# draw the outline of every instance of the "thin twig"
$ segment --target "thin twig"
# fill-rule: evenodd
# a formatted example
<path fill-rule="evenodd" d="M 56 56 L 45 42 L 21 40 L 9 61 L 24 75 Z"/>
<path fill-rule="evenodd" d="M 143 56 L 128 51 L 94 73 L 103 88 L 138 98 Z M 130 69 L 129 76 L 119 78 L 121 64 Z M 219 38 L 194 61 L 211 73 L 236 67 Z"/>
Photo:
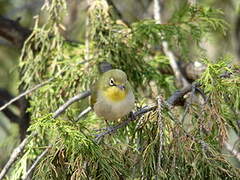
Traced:
<path fill-rule="evenodd" d="M 185 87 L 189 86 L 189 83 L 180 70 L 179 65 L 177 63 L 177 58 L 174 54 L 169 48 L 168 42 L 167 41 L 163 41 L 162 44 L 164 53 L 169 57 L 169 61 L 172 68 L 174 72 L 175 76 L 180 83 Z M 156 21 L 156 23 L 161 24 L 163 23 L 162 19 L 163 3 L 160 2 L 160 0 L 154 0 L 154 18 Z"/>
<path fill-rule="evenodd" d="M 239 163 L 240 161 L 240 152 L 235 149 L 232 145 L 225 141 L 224 143 L 223 143 L 225 147 L 234 157 L 238 159 Z"/>
<path fill-rule="evenodd" d="M 46 85 L 51 82 L 54 78 L 52 78 L 48 79 L 49 80 L 43 82 L 40 84 L 39 84 L 28 90 L 27 90 L 11 100 L 7 103 L 1 107 L 0 106 L 0 111 L 1 111 L 10 105 L 14 102 L 25 96 L 30 93 L 40 88 L 41 87 L 45 86 Z"/>
<path fill-rule="evenodd" d="M 0 180 L 2 180 L 5 176 L 11 167 L 12 165 L 17 159 L 22 152 L 23 152 L 24 148 L 28 143 L 30 139 L 36 135 L 37 135 L 36 131 L 35 133 L 33 133 L 27 137 L 15 148 L 10 156 L 9 160 L 8 161 L 3 168 L 0 174 Z"/>
<path fill-rule="evenodd" d="M 158 171 L 160 174 L 161 166 L 162 153 L 163 143 L 163 131 L 164 127 L 163 120 L 162 112 L 164 104 L 163 101 L 164 103 L 163 97 L 159 96 L 157 99 L 157 103 L 158 119 L 158 125 L 159 139 L 159 143 L 160 141 L 159 146 L 158 158 L 157 167 Z"/>
<path fill-rule="evenodd" d="M 176 91 L 175 93 L 168 98 L 167 103 L 171 106 L 173 106 L 178 105 L 183 103 L 181 103 L 183 100 L 183 96 L 192 90 L 192 86 L 190 85 L 186 87 L 181 90 Z"/>
<path fill-rule="evenodd" d="M 106 135 L 116 132 L 119 128 L 125 127 L 128 123 L 136 119 L 136 117 L 146 113 L 153 110 L 157 108 L 157 107 L 155 104 L 154 106 L 148 107 L 148 106 L 143 108 L 138 111 L 137 111 L 134 113 L 133 113 L 132 117 L 130 117 L 125 121 L 113 127 L 108 128 L 108 130 L 99 134 L 95 135 L 96 137 L 96 139 L 94 140 L 98 141 L 98 140 Z"/>
<path fill-rule="evenodd" d="M 26 174 L 23 175 L 22 180 L 27 180 L 28 177 L 36 167 L 40 161 L 47 153 L 51 146 L 50 144 L 43 152 L 39 155 L 31 166 L 26 173 Z"/>
<path fill-rule="evenodd" d="M 189 111 L 191 104 L 192 106 L 193 98 L 194 94 L 195 96 L 196 89 L 195 85 L 192 85 L 190 99 L 190 101 L 186 103 L 186 105 L 185 110 L 180 121 L 183 125 L 184 123 L 184 121 L 186 116 Z"/>
<path fill-rule="evenodd" d="M 81 112 L 78 116 L 76 121 L 77 121 L 84 116 L 89 113 L 92 109 L 90 106 L 88 107 Z"/>
<path fill-rule="evenodd" d="M 56 110 L 53 114 L 53 118 L 54 118 L 58 117 L 61 113 L 65 111 L 65 109 L 66 109 L 73 103 L 77 101 L 85 98 L 91 95 L 91 93 L 88 89 L 87 91 L 81 93 L 71 98 L 65 103 Z"/>

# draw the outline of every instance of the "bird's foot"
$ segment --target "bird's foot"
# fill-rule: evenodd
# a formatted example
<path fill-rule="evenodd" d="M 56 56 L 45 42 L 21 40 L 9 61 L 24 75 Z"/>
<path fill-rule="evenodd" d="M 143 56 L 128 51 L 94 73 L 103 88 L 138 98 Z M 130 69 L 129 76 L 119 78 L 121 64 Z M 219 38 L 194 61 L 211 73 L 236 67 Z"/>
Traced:
<path fill-rule="evenodd" d="M 131 121 L 132 121 L 136 119 L 136 117 L 132 111 L 129 113 L 129 117 L 127 117 L 131 119 Z"/>

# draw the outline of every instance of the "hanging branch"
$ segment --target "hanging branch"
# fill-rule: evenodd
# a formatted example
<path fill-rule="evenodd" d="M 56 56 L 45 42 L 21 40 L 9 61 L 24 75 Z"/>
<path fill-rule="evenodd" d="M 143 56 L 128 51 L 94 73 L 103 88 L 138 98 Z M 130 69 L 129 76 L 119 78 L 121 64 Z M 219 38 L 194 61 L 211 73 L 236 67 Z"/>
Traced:
<path fill-rule="evenodd" d="M 179 82 L 181 83 L 183 87 L 185 87 L 189 86 L 189 83 L 182 73 L 179 66 L 177 62 L 178 61 L 176 56 L 174 54 L 169 48 L 168 42 L 167 41 L 163 41 L 162 44 L 164 53 L 169 57 L 169 61 L 172 68 L 175 76 L 177 80 L 177 82 Z M 163 3 L 158 0 L 154 0 L 154 18 L 156 21 L 156 23 L 161 24 L 163 23 L 162 19 Z"/>
<path fill-rule="evenodd" d="M 53 118 L 56 118 L 61 114 L 73 103 L 77 101 L 85 98 L 89 96 L 92 93 L 89 91 L 85 91 L 71 98 L 65 103 L 56 110 L 53 114 Z M 46 154 L 52 145 L 49 145 L 38 157 L 31 166 L 23 177 L 22 179 L 27 179 L 27 178 L 35 168 L 40 161 Z"/>

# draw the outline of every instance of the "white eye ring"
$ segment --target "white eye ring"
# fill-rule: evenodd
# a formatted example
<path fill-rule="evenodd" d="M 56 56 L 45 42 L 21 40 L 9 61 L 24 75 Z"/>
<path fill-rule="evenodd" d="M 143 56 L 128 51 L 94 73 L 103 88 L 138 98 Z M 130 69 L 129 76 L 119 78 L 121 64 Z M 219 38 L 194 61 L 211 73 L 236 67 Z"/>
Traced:
<path fill-rule="evenodd" d="M 109 85 L 112 86 L 116 86 L 115 82 L 114 84 L 114 79 L 112 77 L 109 82 Z"/>

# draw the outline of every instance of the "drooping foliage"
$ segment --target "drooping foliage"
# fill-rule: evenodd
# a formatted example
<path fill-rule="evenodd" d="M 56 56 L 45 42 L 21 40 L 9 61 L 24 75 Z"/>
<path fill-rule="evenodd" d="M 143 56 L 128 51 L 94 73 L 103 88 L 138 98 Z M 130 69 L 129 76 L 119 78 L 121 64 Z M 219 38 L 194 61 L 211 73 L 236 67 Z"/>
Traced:
<path fill-rule="evenodd" d="M 185 108 L 169 108 L 165 101 L 176 89 L 173 75 L 162 75 L 158 70 L 158 66 L 169 66 L 168 57 L 155 52 L 157 48 L 164 41 L 168 41 L 171 48 L 175 49 L 188 59 L 188 41 L 195 41 L 197 46 L 201 40 L 206 34 L 216 30 L 226 32 L 227 25 L 221 18 L 221 13 L 217 10 L 208 7 L 184 5 L 181 9 L 175 12 L 167 24 L 157 24 L 152 20 L 139 21 L 127 26 L 120 20 L 114 19 L 106 2 L 102 0 L 91 1 L 87 16 L 89 23 L 85 30 L 89 33 L 87 44 L 66 41 L 60 34 L 64 29 L 62 19 L 66 14 L 66 0 L 59 0 L 46 2 L 42 9 L 47 15 L 48 19 L 44 25 L 40 26 L 38 21 L 42 16 L 37 16 L 33 32 L 25 44 L 22 53 L 20 67 L 22 86 L 28 88 L 52 78 L 50 83 L 29 95 L 31 107 L 29 111 L 32 118 L 31 126 L 29 130 L 38 132 L 37 139 L 32 140 L 28 145 L 23 157 L 19 159 L 9 179 L 19 179 L 25 172 L 28 166 L 46 147 L 50 146 L 48 153 L 41 161 L 34 172 L 33 179 L 152 179 L 158 177 L 164 179 L 237 179 L 240 170 L 230 164 L 222 152 L 222 146 L 228 137 L 228 129 L 234 129 L 238 134 L 237 119 L 237 114 L 240 108 L 240 85 L 239 72 L 228 66 L 227 58 L 214 62 L 204 59 L 207 68 L 200 78 L 199 82 L 207 98 L 204 102 L 202 97 L 193 91 Z M 100 141 L 96 141 L 95 135 L 99 133 L 95 130 L 106 126 L 103 120 L 97 118 L 92 112 L 76 122 L 77 115 L 88 106 L 87 100 L 78 102 L 71 106 L 59 117 L 53 118 L 51 114 L 69 99 L 78 93 L 89 89 L 99 75 L 97 68 L 98 62 L 107 61 L 115 67 L 123 70 L 127 73 L 137 99 L 135 110 L 148 104 L 149 97 L 157 104 L 157 108 L 145 114 L 125 127 L 110 135 L 103 137 Z M 156 98 L 152 96 L 151 82 L 154 82 L 160 97 Z M 225 77 L 221 76 L 227 72 L 231 72 L 231 76 Z M 202 103 L 194 101 L 197 97 Z"/>

